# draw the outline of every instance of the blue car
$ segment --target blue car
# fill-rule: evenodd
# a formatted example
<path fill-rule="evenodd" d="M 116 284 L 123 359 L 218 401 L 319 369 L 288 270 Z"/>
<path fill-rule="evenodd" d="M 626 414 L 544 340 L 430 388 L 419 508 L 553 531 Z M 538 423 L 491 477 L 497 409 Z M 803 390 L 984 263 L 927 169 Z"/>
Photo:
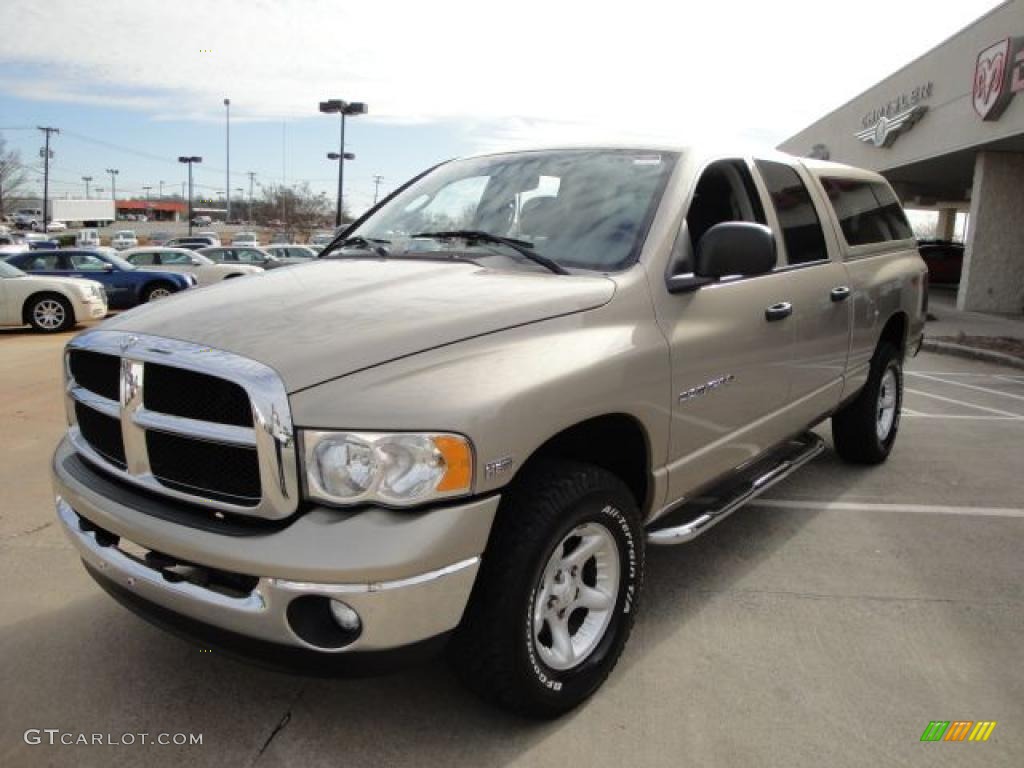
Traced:
<path fill-rule="evenodd" d="M 66 250 L 34 251 L 8 256 L 7 262 L 30 274 L 85 278 L 97 281 L 104 285 L 111 308 L 125 309 L 193 287 L 196 283 L 195 275 L 159 271 L 141 270 L 114 254 L 96 250 Z"/>

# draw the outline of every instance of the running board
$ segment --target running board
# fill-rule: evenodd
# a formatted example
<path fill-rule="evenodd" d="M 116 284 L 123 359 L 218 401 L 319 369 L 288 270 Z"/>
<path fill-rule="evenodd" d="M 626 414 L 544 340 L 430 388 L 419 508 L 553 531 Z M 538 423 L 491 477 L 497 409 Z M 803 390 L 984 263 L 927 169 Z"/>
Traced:
<path fill-rule="evenodd" d="M 647 540 L 649 544 L 668 546 L 684 543 L 692 540 L 724 519 L 739 508 L 816 457 L 824 448 L 824 441 L 814 433 L 806 433 L 781 445 L 736 474 L 708 495 L 685 502 L 657 520 L 654 528 L 647 531 Z"/>

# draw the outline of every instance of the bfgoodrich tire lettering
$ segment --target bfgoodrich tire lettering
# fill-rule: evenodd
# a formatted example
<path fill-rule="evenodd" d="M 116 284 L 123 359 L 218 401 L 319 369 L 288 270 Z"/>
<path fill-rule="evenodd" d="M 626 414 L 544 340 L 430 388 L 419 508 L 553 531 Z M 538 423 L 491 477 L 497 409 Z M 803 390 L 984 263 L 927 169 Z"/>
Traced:
<path fill-rule="evenodd" d="M 631 631 L 643 582 L 644 562 L 644 537 L 636 504 L 627 488 L 617 477 L 595 466 L 559 460 L 518 480 L 503 502 L 467 612 L 450 648 L 450 659 L 465 683 L 484 698 L 519 713 L 539 717 L 556 717 L 581 703 L 601 685 L 615 665 Z M 595 588 L 596 557 L 582 550 L 579 532 L 604 539 L 604 557 L 615 556 L 618 578 L 606 625 L 591 647 L 560 670 L 545 662 L 544 633 L 538 639 L 536 611 L 539 591 L 544 589 L 545 572 L 560 546 L 569 556 L 578 551 L 586 557 L 575 585 L 583 590 Z M 571 639 L 580 638 L 592 610 L 574 600 L 572 588 L 562 595 Z"/>

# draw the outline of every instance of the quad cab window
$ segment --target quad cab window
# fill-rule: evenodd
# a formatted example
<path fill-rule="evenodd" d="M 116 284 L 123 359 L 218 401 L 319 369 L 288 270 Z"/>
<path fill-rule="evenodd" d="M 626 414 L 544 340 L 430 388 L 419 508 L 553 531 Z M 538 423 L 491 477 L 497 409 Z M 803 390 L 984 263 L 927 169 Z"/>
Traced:
<path fill-rule="evenodd" d="M 848 245 L 854 246 L 909 239 L 913 238 L 913 232 L 898 200 L 888 185 L 878 182 L 869 182 L 853 179 L 833 177 L 823 177 L 821 181 L 828 197 L 835 210 Z"/>

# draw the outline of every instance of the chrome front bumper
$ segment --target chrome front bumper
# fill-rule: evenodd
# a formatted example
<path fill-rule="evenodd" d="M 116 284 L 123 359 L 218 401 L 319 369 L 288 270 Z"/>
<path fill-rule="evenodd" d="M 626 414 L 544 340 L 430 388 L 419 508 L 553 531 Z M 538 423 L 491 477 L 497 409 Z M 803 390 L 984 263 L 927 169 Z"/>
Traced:
<path fill-rule="evenodd" d="M 346 517 L 340 516 L 326 527 L 313 509 L 283 530 L 250 536 L 233 536 L 204 531 L 160 519 L 98 494 L 66 469 L 69 449 L 65 440 L 55 454 L 53 470 L 58 520 L 85 563 L 97 574 L 142 600 L 203 624 L 260 641 L 329 654 L 398 649 L 438 636 L 457 627 L 468 600 L 498 501 L 497 497 L 415 514 L 371 510 Z M 293 599 L 309 595 L 340 599 L 358 613 L 363 627 L 356 640 L 338 649 L 309 644 L 294 631 L 286 613 Z M 172 581 L 137 555 L 137 548 L 151 550 L 201 566 L 257 577 L 256 586 L 246 595 L 233 596 L 185 581 Z M 386 579 L 369 572 L 361 579 L 345 563 L 345 552 L 379 552 L 381 565 L 394 574 Z M 321 553 L 335 550 L 337 567 L 328 572 L 318 560 Z M 93 525 L 122 538 L 115 544 L 92 529 Z M 426 570 L 421 569 L 444 552 L 449 561 Z M 451 540 L 456 539 L 461 556 L 452 558 Z M 302 564 L 304 551 L 310 555 L 304 564 L 315 569 L 316 579 Z M 226 560 L 221 554 L 227 546 L 235 557 Z M 257 568 L 255 559 L 263 559 L 262 568 Z M 322 509 L 319 517 L 334 513 Z"/>

